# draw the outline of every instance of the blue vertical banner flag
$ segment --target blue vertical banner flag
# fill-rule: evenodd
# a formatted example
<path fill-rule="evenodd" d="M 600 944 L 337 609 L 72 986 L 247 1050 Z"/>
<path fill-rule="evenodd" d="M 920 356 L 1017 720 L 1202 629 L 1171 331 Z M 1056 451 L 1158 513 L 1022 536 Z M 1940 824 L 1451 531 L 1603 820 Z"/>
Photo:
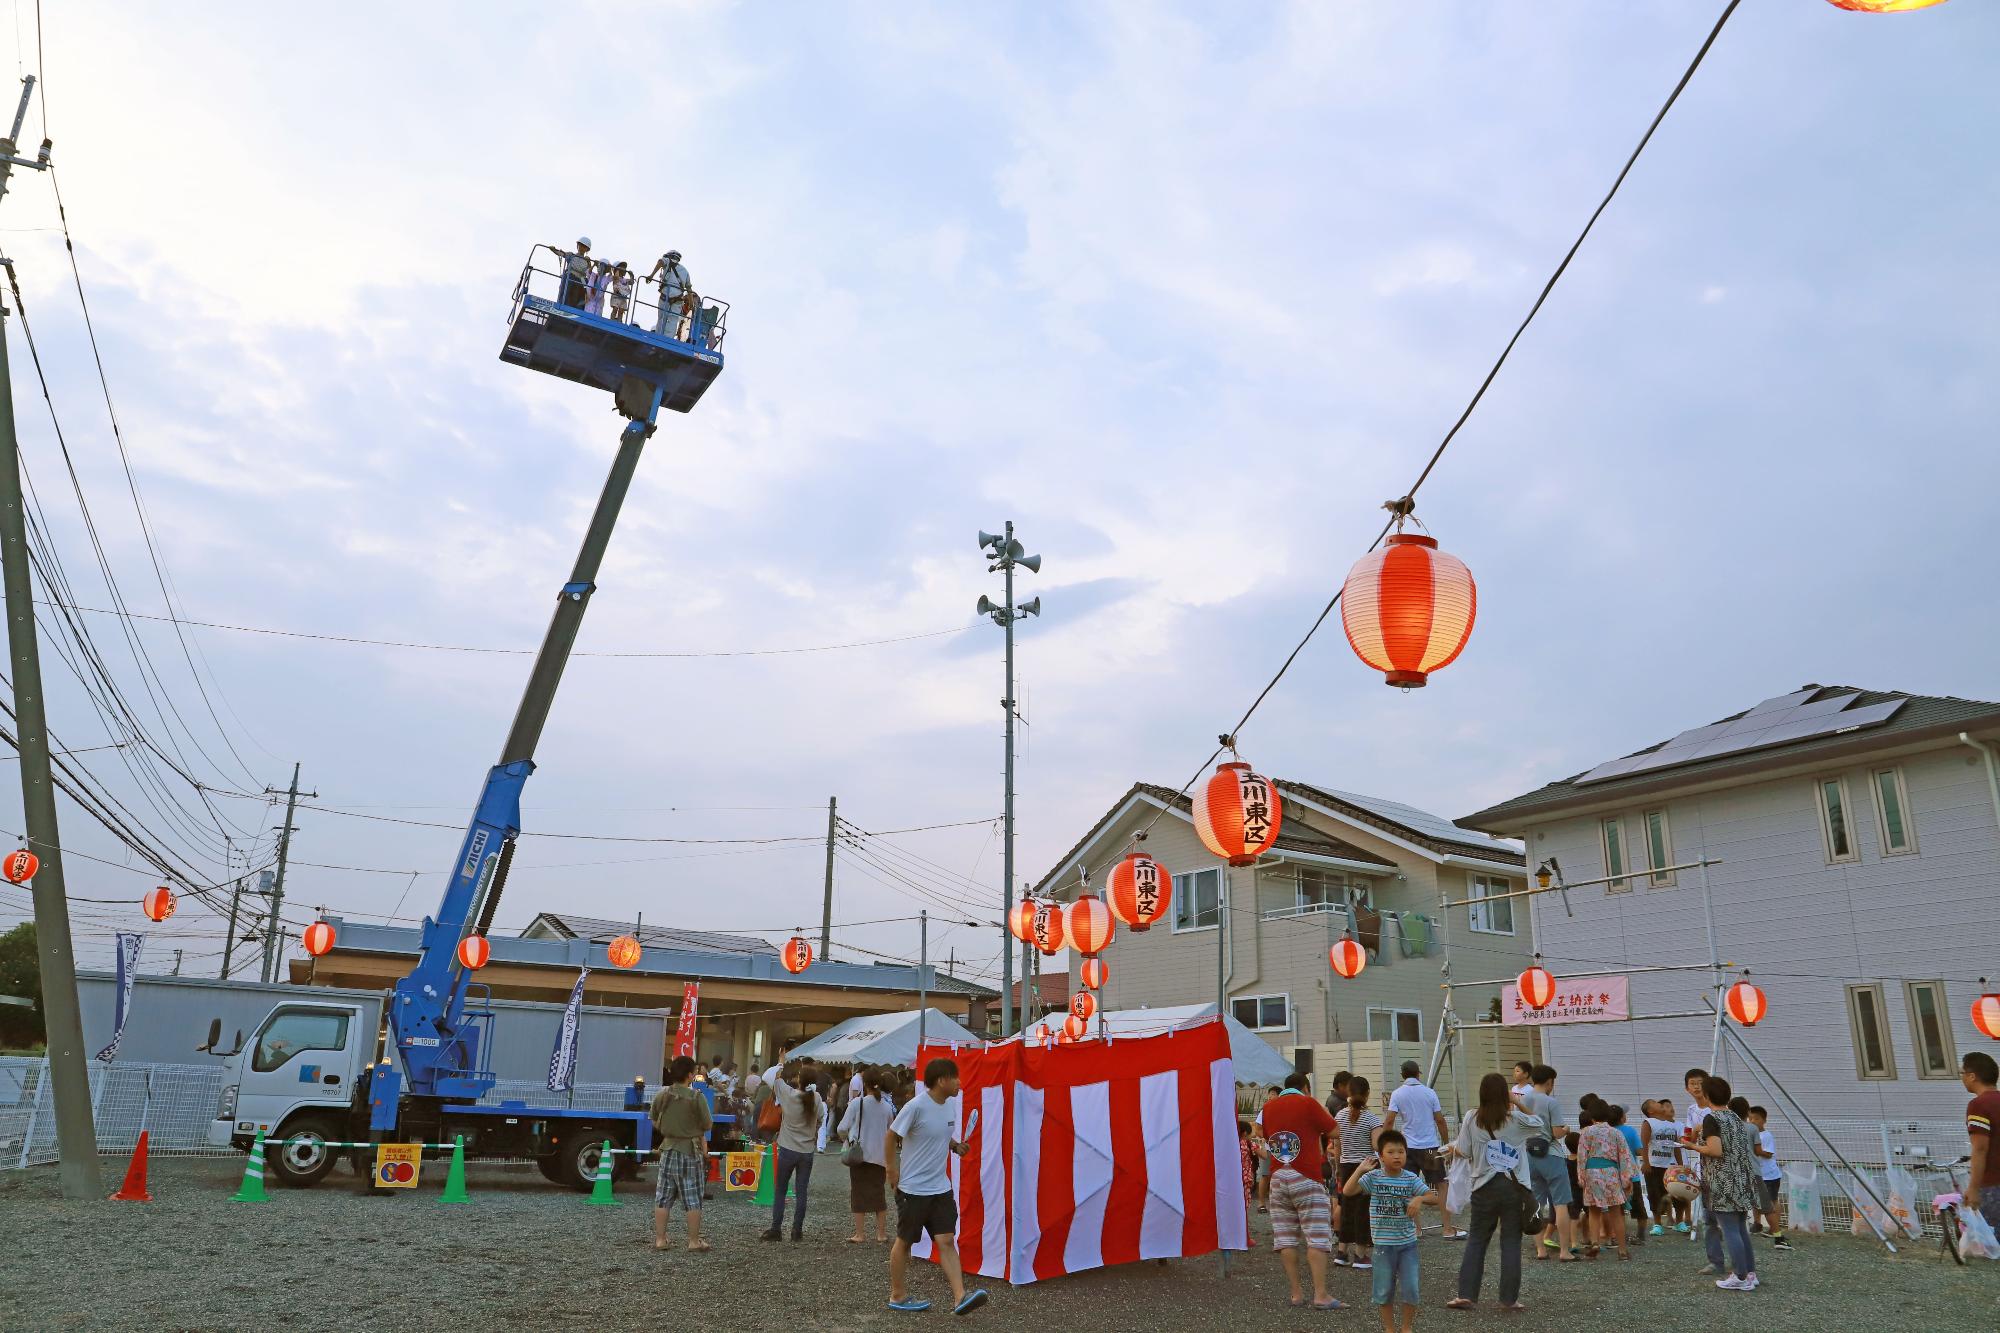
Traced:
<path fill-rule="evenodd" d="M 114 1027 L 110 1042 L 94 1056 L 98 1061 L 108 1063 L 115 1060 L 130 1011 L 136 973 L 145 938 L 144 934 L 120 933 L 116 937 L 116 985 Z"/>
<path fill-rule="evenodd" d="M 556 1046 L 551 1058 L 547 1086 L 552 1091 L 564 1091 L 573 1087 L 576 1064 L 582 1000 L 588 968 L 581 968 L 563 1014 Z"/>

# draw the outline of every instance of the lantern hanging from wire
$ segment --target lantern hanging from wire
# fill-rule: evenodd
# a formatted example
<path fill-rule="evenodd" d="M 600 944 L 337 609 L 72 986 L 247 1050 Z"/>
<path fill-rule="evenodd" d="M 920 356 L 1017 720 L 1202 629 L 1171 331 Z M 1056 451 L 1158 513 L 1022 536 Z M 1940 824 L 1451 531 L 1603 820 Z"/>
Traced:
<path fill-rule="evenodd" d="M 21 848 L 9 854 L 0 865 L 0 874 L 10 883 L 23 884 L 32 880 L 39 868 L 39 857 L 27 848 Z"/>
<path fill-rule="evenodd" d="M 161 885 L 147 892 L 142 899 L 141 905 L 143 914 L 149 919 L 157 923 L 164 921 L 173 915 L 177 907 L 176 897 L 167 886 Z"/>
<path fill-rule="evenodd" d="M 1331 968 L 1339 976 L 1345 979 L 1351 979 L 1360 974 L 1367 964 L 1366 950 L 1351 934 L 1347 934 L 1330 948 L 1329 955 Z"/>
<path fill-rule="evenodd" d="M 1744 977 L 1727 990 L 1724 1002 L 1731 1018 L 1744 1027 L 1752 1027 L 1763 1018 L 1768 1010 L 1768 1003 L 1764 992 L 1749 981 L 1747 972 Z"/>
<path fill-rule="evenodd" d="M 810 943 L 801 931 L 793 936 L 783 947 L 781 960 L 787 971 L 795 975 L 801 973 L 809 967 L 813 960 L 813 951 Z"/>
<path fill-rule="evenodd" d="M 626 969 L 636 966 L 642 956 L 643 951 L 639 939 L 632 935 L 628 934 L 614 938 L 607 946 L 607 959 L 614 966 Z"/>
<path fill-rule="evenodd" d="M 1045 899 L 1037 901 L 1034 922 L 1034 945 L 1044 956 L 1052 956 L 1064 946 L 1065 938 L 1063 905 Z"/>
<path fill-rule="evenodd" d="M 1036 909 L 1033 900 L 1025 896 L 1008 912 L 1008 929 L 1015 939 L 1024 944 L 1034 942 L 1034 920 Z"/>
<path fill-rule="evenodd" d="M 334 927 L 322 919 L 307 927 L 302 936 L 302 944 L 306 952 L 315 959 L 328 953 L 336 944 L 336 932 Z"/>
<path fill-rule="evenodd" d="M 1386 684 L 1409 689 L 1425 685 L 1429 674 L 1448 665 L 1459 656 L 1470 637 L 1476 614 L 1476 584 L 1464 563 L 1439 548 L 1435 538 L 1401 532 L 1415 504 L 1407 497 L 1388 503 L 1397 531 L 1378 549 L 1363 556 L 1349 571 L 1340 596 L 1343 627 L 1353 651 L 1366 664 L 1384 674 Z"/>
<path fill-rule="evenodd" d="M 1079 898 L 1069 906 L 1065 915 L 1065 933 L 1071 947 L 1086 957 L 1093 957 L 1102 951 L 1112 940 L 1114 933 L 1114 918 L 1109 907 L 1101 897 L 1093 895 Z"/>
<path fill-rule="evenodd" d="M 1250 765 L 1234 758 L 1233 741 L 1226 741 L 1233 757 L 1219 766 L 1193 802 L 1196 829 L 1206 847 L 1234 867 L 1251 866 L 1277 840 L 1282 822 L 1282 803 L 1274 783 L 1253 771 Z"/>
<path fill-rule="evenodd" d="M 1555 998 L 1556 982 L 1552 975 L 1538 963 L 1519 974 L 1516 982 L 1517 994 L 1522 1003 L 1532 1009 L 1539 1010 L 1544 1008 Z"/>
<path fill-rule="evenodd" d="M 461 965 L 470 970 L 477 970 L 484 967 L 490 958 L 490 943 L 484 935 L 472 934 L 461 940 L 456 951 L 456 955 Z"/>
<path fill-rule="evenodd" d="M 1062 1030 L 1065 1037 L 1072 1042 L 1082 1040 L 1088 1033 L 1088 1023 L 1086 1019 L 1073 1013 L 1065 1019 Z"/>
<path fill-rule="evenodd" d="M 1909 12 L 1942 4 L 1946 0 L 1829 0 L 1836 7 L 1847 11 L 1879 14 Z"/>
<path fill-rule="evenodd" d="M 2000 994 L 1984 993 L 1975 1000 L 1971 1008 L 1971 1018 L 1978 1030 L 1991 1040 L 2000 1041 Z M 1983 977 L 1980 984 L 1986 984 Z"/>
<path fill-rule="evenodd" d="M 1113 865 L 1106 882 L 1107 904 L 1115 917 L 1136 933 L 1144 932 L 1165 914 L 1171 902 L 1171 875 L 1162 864 L 1145 852 L 1135 850 Z"/>
<path fill-rule="evenodd" d="M 1108 979 L 1108 967 L 1100 958 L 1089 958 L 1084 961 L 1080 970 L 1080 978 L 1083 985 L 1091 991 L 1100 990 Z"/>
<path fill-rule="evenodd" d="M 1088 1021 L 1095 1015 L 1097 1007 L 1095 997 L 1087 990 L 1077 992 L 1072 996 L 1069 1005 L 1069 1010 L 1072 1016 Z"/>

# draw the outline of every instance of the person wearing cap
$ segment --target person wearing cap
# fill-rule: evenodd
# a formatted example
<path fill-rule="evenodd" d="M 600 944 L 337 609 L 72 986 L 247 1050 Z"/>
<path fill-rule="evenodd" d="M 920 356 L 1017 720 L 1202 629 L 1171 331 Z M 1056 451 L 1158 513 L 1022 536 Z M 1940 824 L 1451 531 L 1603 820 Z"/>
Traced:
<path fill-rule="evenodd" d="M 590 295 L 589 284 L 594 264 L 589 255 L 591 244 L 590 237 L 582 236 L 577 240 L 575 251 L 567 251 L 552 245 L 548 247 L 562 258 L 564 279 L 560 304 L 580 308 L 585 308 Z"/>
<path fill-rule="evenodd" d="M 668 250 L 656 263 L 654 268 L 647 276 L 646 281 L 658 283 L 661 292 L 654 332 L 680 340 L 683 336 L 684 322 L 693 298 L 688 272 L 681 262 L 682 255 L 676 250 Z"/>

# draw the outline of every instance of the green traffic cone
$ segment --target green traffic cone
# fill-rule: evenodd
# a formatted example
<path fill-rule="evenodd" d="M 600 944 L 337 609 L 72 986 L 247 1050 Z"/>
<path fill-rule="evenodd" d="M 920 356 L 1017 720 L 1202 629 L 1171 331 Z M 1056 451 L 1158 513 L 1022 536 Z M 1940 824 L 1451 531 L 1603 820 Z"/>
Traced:
<path fill-rule="evenodd" d="M 268 1202 L 264 1183 L 265 1167 L 264 1149 L 265 1133 L 259 1129 L 247 1158 L 245 1171 L 239 1190 L 232 1198 L 231 1202 Z"/>
<path fill-rule="evenodd" d="M 752 1200 L 753 1206 L 769 1208 L 775 1201 L 774 1163 L 773 1151 L 770 1145 L 766 1144 L 761 1148 L 757 1184 Z"/>
<path fill-rule="evenodd" d="M 440 1202 L 450 1204 L 469 1203 L 466 1187 L 463 1134 L 455 1136 L 454 1148 Z"/>
<path fill-rule="evenodd" d="M 611 1140 L 606 1140 L 603 1144 L 591 1195 L 587 1202 L 592 1205 L 603 1206 L 615 1206 L 618 1202 L 613 1195 L 612 1170 L 613 1153 Z"/>

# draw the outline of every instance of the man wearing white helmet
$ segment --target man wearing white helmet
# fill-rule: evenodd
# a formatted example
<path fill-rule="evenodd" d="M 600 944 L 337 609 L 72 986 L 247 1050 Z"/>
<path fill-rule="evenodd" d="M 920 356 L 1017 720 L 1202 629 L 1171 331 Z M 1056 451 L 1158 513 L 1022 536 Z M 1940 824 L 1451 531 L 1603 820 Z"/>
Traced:
<path fill-rule="evenodd" d="M 590 258 L 591 242 L 589 236 L 578 237 L 574 251 L 566 251 L 554 245 L 549 247 L 564 260 L 564 280 L 560 304 L 581 309 L 587 305 L 590 297 L 589 281 L 595 262 Z"/>
<path fill-rule="evenodd" d="M 646 281 L 657 282 L 661 290 L 655 332 L 680 340 L 684 338 L 685 323 L 693 298 L 688 271 L 681 264 L 681 253 L 670 249 L 656 263 L 655 267 L 647 276 Z"/>

